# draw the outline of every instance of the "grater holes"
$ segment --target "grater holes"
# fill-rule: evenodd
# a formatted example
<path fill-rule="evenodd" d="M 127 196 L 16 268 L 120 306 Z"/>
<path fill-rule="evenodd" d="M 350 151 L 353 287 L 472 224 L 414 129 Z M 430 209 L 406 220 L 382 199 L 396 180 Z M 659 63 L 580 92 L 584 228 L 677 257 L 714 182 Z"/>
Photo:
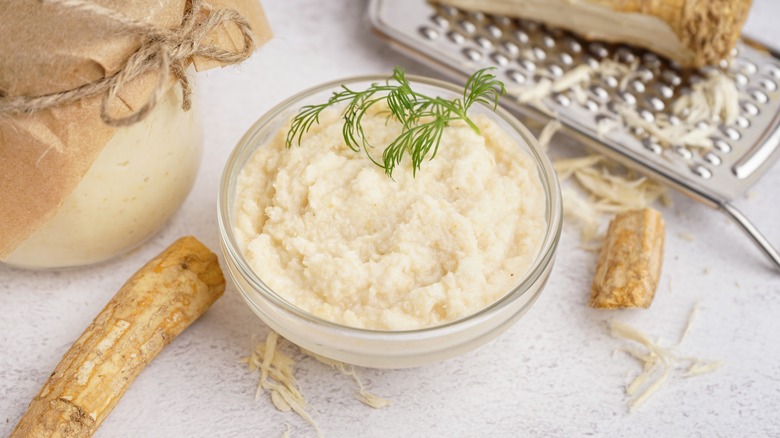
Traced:
<path fill-rule="evenodd" d="M 572 56 L 568 53 L 564 52 L 560 54 L 559 59 L 561 63 L 567 66 L 571 66 L 572 65 L 574 61 Z"/>
<path fill-rule="evenodd" d="M 654 123 L 655 119 L 655 118 L 654 114 L 646 109 L 639 110 L 639 114 L 642 119 L 648 123 Z"/>
<path fill-rule="evenodd" d="M 518 42 L 522 44 L 527 44 L 530 40 L 529 36 L 528 35 L 525 31 L 521 30 L 516 30 L 513 34 L 513 35 Z"/>
<path fill-rule="evenodd" d="M 503 36 L 503 31 L 498 27 L 494 24 L 489 24 L 484 27 L 485 31 L 488 34 L 492 37 L 496 39 L 501 38 L 502 34 Z"/>
<path fill-rule="evenodd" d="M 759 81 L 760 86 L 765 90 L 770 92 L 774 91 L 778 89 L 777 83 L 768 78 L 764 78 Z"/>
<path fill-rule="evenodd" d="M 594 43 L 590 43 L 588 48 L 590 53 L 599 59 L 603 59 L 609 55 L 609 52 L 606 47 L 602 44 L 597 42 L 592 42 Z"/>
<path fill-rule="evenodd" d="M 679 65 L 676 61 L 670 60 L 668 60 L 668 68 L 676 72 L 680 72 L 683 69 L 680 64 Z"/>
<path fill-rule="evenodd" d="M 693 155 L 691 151 L 685 147 L 680 145 L 677 145 L 670 148 L 671 151 L 678 156 L 683 158 L 687 160 L 693 159 Z"/>
<path fill-rule="evenodd" d="M 465 37 L 461 34 L 455 31 L 451 31 L 447 33 L 447 38 L 452 42 L 459 45 L 464 43 L 465 41 Z"/>
<path fill-rule="evenodd" d="M 523 59 L 519 61 L 519 65 L 525 70 L 530 73 L 533 73 L 536 69 L 536 64 L 526 59 Z"/>
<path fill-rule="evenodd" d="M 431 27 L 425 26 L 421 26 L 418 30 L 419 33 L 425 38 L 429 40 L 434 40 L 438 39 L 440 35 L 439 31 Z"/>
<path fill-rule="evenodd" d="M 580 43 L 576 40 L 573 38 L 569 37 L 565 40 L 564 44 L 570 51 L 576 54 L 582 52 L 582 47 Z"/>
<path fill-rule="evenodd" d="M 663 153 L 664 149 L 654 138 L 650 137 L 646 137 L 642 139 L 642 146 L 647 150 L 657 155 L 661 155 Z"/>
<path fill-rule="evenodd" d="M 670 99 L 673 97 L 674 93 L 673 89 L 667 85 L 662 83 L 657 83 L 656 86 L 656 90 L 660 96 L 661 96 L 665 99 Z"/>
<path fill-rule="evenodd" d="M 563 76 L 564 72 L 562 68 L 559 66 L 555 64 L 550 64 L 547 68 L 547 69 L 552 76 L 556 78 Z"/>
<path fill-rule="evenodd" d="M 759 108 L 754 104 L 752 102 L 746 101 L 745 102 L 744 100 L 740 102 L 740 106 L 743 114 L 750 116 L 757 116 L 760 112 Z"/>
<path fill-rule="evenodd" d="M 702 155 L 702 158 L 708 163 L 715 166 L 718 166 L 722 164 L 722 161 L 720 157 L 716 154 L 710 151 Z"/>
<path fill-rule="evenodd" d="M 521 28 L 529 32 L 534 33 L 538 32 L 541 28 L 541 26 L 539 23 L 532 21 L 523 20 L 518 22 Z"/>
<path fill-rule="evenodd" d="M 524 84 L 527 80 L 526 76 L 521 72 L 511 69 L 513 70 L 508 70 L 506 73 L 507 77 L 513 82 L 519 84 Z"/>
<path fill-rule="evenodd" d="M 646 133 L 645 129 L 639 126 L 636 126 L 629 128 L 629 132 L 638 138 L 645 138 Z"/>
<path fill-rule="evenodd" d="M 740 128 L 745 129 L 749 128 L 751 124 L 749 120 L 745 117 L 740 115 L 735 120 L 736 125 Z"/>
<path fill-rule="evenodd" d="M 566 36 L 566 32 L 563 30 L 559 28 L 545 28 L 546 32 L 553 38 L 554 42 L 560 41 L 561 40 Z"/>
<path fill-rule="evenodd" d="M 690 166 L 690 170 L 696 175 L 704 179 L 708 179 L 712 177 L 712 171 L 702 164 L 697 163 Z"/>
<path fill-rule="evenodd" d="M 663 111 L 665 108 L 665 104 L 658 97 L 652 96 L 648 96 L 647 98 L 646 96 L 646 101 L 647 105 L 655 111 L 658 112 Z"/>
<path fill-rule="evenodd" d="M 662 80 L 668 84 L 674 86 L 678 86 L 682 83 L 682 79 L 679 74 L 671 70 L 664 70 L 661 74 Z"/>
<path fill-rule="evenodd" d="M 629 85 L 633 91 L 634 91 L 641 94 L 645 92 L 646 88 L 645 84 L 638 80 L 634 80 L 630 81 Z"/>
<path fill-rule="evenodd" d="M 637 102 L 637 101 L 636 97 L 632 94 L 628 92 L 621 92 L 620 95 L 621 99 L 627 104 L 631 106 L 636 106 Z"/>
<path fill-rule="evenodd" d="M 591 68 L 595 70 L 599 69 L 600 64 L 598 60 L 593 57 L 589 55 L 588 55 L 583 58 L 583 61 Z"/>
<path fill-rule="evenodd" d="M 596 125 L 598 126 L 607 121 L 616 122 L 616 119 L 612 116 L 605 114 L 601 113 L 603 114 L 597 114 L 595 118 Z"/>
<path fill-rule="evenodd" d="M 592 112 L 596 112 L 600 109 L 600 105 L 591 99 L 587 99 L 584 104 L 584 106 L 587 110 Z"/>
<path fill-rule="evenodd" d="M 732 151 L 732 148 L 730 144 L 724 140 L 719 138 L 712 139 L 713 141 L 713 147 L 718 151 L 724 153 L 728 153 Z"/>
<path fill-rule="evenodd" d="M 512 19 L 508 17 L 504 16 L 492 16 L 492 19 L 494 23 L 498 26 L 504 27 L 508 27 L 512 25 Z"/>
<path fill-rule="evenodd" d="M 780 67 L 774 64 L 766 64 L 765 69 L 770 76 L 776 79 L 780 79 Z"/>
<path fill-rule="evenodd" d="M 569 97 L 562 93 L 557 93 L 553 95 L 553 99 L 560 105 L 564 107 L 568 107 L 571 105 L 572 101 Z"/>
<path fill-rule="evenodd" d="M 746 59 L 742 58 L 737 58 L 732 61 L 731 69 L 732 71 L 742 73 L 749 76 L 757 73 L 758 69 L 756 64 Z"/>
<path fill-rule="evenodd" d="M 740 87 L 745 87 L 749 82 L 749 80 L 747 76 L 741 73 L 736 73 L 733 78 L 736 84 Z"/>
<path fill-rule="evenodd" d="M 430 21 L 437 26 L 442 29 L 446 29 L 449 28 L 449 20 L 443 16 L 439 14 L 434 14 L 430 16 Z"/>
<path fill-rule="evenodd" d="M 660 69 L 662 63 L 659 57 L 655 54 L 651 52 L 646 52 L 642 55 L 643 63 L 648 67 L 654 69 Z"/>
<path fill-rule="evenodd" d="M 535 58 L 540 61 L 544 61 L 545 60 L 547 56 L 546 52 L 542 49 L 538 47 L 533 47 L 532 51 L 534 58 Z"/>
<path fill-rule="evenodd" d="M 510 56 L 515 57 L 519 54 L 519 47 L 514 43 L 510 41 L 503 41 L 500 45 L 501 49 L 505 52 Z"/>
<path fill-rule="evenodd" d="M 491 60 L 498 65 L 503 67 L 509 64 L 509 60 L 504 54 L 497 52 L 495 52 L 490 55 Z"/>
<path fill-rule="evenodd" d="M 493 45 L 492 41 L 484 36 L 476 36 L 478 37 L 474 38 L 475 43 L 483 49 L 488 50 L 492 49 Z"/>
<path fill-rule="evenodd" d="M 720 130 L 727 138 L 733 141 L 738 141 L 741 137 L 741 135 L 739 131 L 732 127 L 721 126 Z"/>
<path fill-rule="evenodd" d="M 459 28 L 464 32 L 468 34 L 472 34 L 476 32 L 476 26 L 470 21 L 463 19 L 458 22 L 458 24 Z"/>
<path fill-rule="evenodd" d="M 609 75 L 611 76 L 606 76 L 603 80 L 604 83 L 610 88 L 617 88 L 619 84 L 619 82 L 615 76 Z"/>
<path fill-rule="evenodd" d="M 620 105 L 617 101 L 613 100 L 610 100 L 610 101 L 606 103 L 606 108 L 609 113 L 617 115 L 620 111 Z"/>
<path fill-rule="evenodd" d="M 542 43 L 545 47 L 550 48 L 556 47 L 555 46 L 555 39 L 548 35 L 545 35 L 542 39 Z"/>
<path fill-rule="evenodd" d="M 749 95 L 757 102 L 761 104 L 766 104 L 769 100 L 767 94 L 760 90 L 756 88 L 751 88 L 753 89 L 749 90 Z"/>
<path fill-rule="evenodd" d="M 470 19 L 474 21 L 481 22 L 485 20 L 485 14 L 477 11 L 478 12 L 470 12 L 467 14 Z"/>
<path fill-rule="evenodd" d="M 649 82 L 653 80 L 654 78 L 654 74 L 652 70 L 648 68 L 643 66 L 644 67 L 639 67 L 636 71 L 637 76 L 643 81 L 645 82 Z"/>
<path fill-rule="evenodd" d="M 594 85 L 589 88 L 590 91 L 599 101 L 604 102 L 608 100 L 609 96 L 608 92 L 602 87 L 597 85 Z"/>
<path fill-rule="evenodd" d="M 622 46 L 617 49 L 616 54 L 617 60 L 623 63 L 630 64 L 636 60 L 636 56 L 632 52 L 631 50 L 624 46 Z"/>
<path fill-rule="evenodd" d="M 450 17 L 456 17 L 460 15 L 460 11 L 456 8 L 451 6 L 440 6 L 440 11 L 446 15 Z"/>
<path fill-rule="evenodd" d="M 465 48 L 462 50 L 462 54 L 469 60 L 473 62 L 477 62 L 483 59 L 483 54 L 479 51 L 473 48 Z"/>

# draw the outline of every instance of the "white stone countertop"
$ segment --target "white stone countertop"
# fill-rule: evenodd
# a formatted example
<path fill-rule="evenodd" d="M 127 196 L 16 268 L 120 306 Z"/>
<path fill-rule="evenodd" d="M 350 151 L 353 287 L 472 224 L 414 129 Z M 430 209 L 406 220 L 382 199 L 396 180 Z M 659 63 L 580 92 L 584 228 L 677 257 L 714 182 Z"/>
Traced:
<path fill-rule="evenodd" d="M 371 392 L 393 400 L 388 408 L 373 410 L 354 399 L 355 383 L 327 366 L 301 355 L 295 373 L 326 437 L 621 436 L 780 436 L 780 275 L 725 216 L 676 194 L 673 207 L 662 209 L 668 225 L 663 279 L 650 309 L 614 312 L 593 310 L 586 306 L 596 254 L 578 249 L 577 229 L 566 225 L 551 280 L 536 304 L 520 322 L 490 344 L 450 361 L 418 368 L 398 370 L 358 369 Z M 265 0 L 265 6 L 276 37 L 243 66 L 204 73 L 199 80 L 205 123 L 205 153 L 195 188 L 181 210 L 157 236 L 132 253 L 98 266 L 61 272 L 29 272 L 0 267 L 0 436 L 8 435 L 63 354 L 130 275 L 180 235 L 193 234 L 218 252 L 216 197 L 221 170 L 236 141 L 259 116 L 286 97 L 313 85 L 347 76 L 389 72 L 397 64 L 412 73 L 434 75 L 432 71 L 392 51 L 372 33 L 365 15 L 366 3 L 359 1 Z M 266 396 L 253 400 L 258 376 L 239 362 L 269 330 L 244 303 L 231 284 L 224 297 L 167 348 L 140 375 L 98 431 L 98 437 L 279 437 L 288 423 L 294 437 L 315 436 L 313 428 L 294 414 L 277 411 Z M 625 384 L 641 370 L 637 361 L 615 350 L 628 344 L 609 336 L 606 322 L 615 317 L 673 345 L 686 324 L 690 310 L 698 302 L 699 311 L 689 335 L 678 351 L 682 354 L 724 361 L 723 367 L 710 374 L 687 379 L 676 369 L 664 386 L 636 412 L 628 413 Z M 776 244 L 780 244 L 780 165 L 776 165 L 752 190 L 753 195 L 737 203 Z M 780 5 L 772 0 L 756 0 L 747 31 L 767 41 L 779 40 Z M 557 136 L 552 148 L 565 147 Z"/>

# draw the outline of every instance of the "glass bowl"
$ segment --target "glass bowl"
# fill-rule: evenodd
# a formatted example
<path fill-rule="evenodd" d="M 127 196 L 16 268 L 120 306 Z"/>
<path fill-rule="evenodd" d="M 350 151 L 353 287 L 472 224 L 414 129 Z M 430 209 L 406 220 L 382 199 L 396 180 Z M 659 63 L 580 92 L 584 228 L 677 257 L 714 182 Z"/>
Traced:
<path fill-rule="evenodd" d="M 560 188 L 551 163 L 533 136 L 517 119 L 501 108 L 494 110 L 478 103 L 469 112 L 486 114 L 504 130 L 535 161 L 546 199 L 545 219 L 547 224 L 541 247 L 531 268 L 505 295 L 487 307 L 461 319 L 433 327 L 402 331 L 384 331 L 356 328 L 331 322 L 297 308 L 268 287 L 250 267 L 239 249 L 234 230 L 236 221 L 235 202 L 237 180 L 242 169 L 257 149 L 268 143 L 293 115 L 304 105 L 324 103 L 343 84 L 353 89 L 361 90 L 373 83 L 385 82 L 386 77 L 368 76 L 333 81 L 299 93 L 276 106 L 258 120 L 241 139 L 229 158 L 222 177 L 218 202 L 218 218 L 222 248 L 228 273 L 247 304 L 269 327 L 300 347 L 325 357 L 356 365 L 377 368 L 401 368 L 428 364 L 456 356 L 486 343 L 507 329 L 526 313 L 544 288 L 552 268 L 561 230 L 562 212 Z M 408 76 L 415 91 L 450 99 L 462 97 L 462 89 L 446 82 L 422 77 Z"/>

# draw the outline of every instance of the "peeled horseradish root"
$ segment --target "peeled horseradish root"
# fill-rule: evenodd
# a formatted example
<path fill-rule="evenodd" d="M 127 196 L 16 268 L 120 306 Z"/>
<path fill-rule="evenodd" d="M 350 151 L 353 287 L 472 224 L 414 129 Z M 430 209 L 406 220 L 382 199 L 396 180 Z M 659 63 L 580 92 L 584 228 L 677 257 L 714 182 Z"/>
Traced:
<path fill-rule="evenodd" d="M 752 0 L 524 0 L 434 0 L 430 2 L 453 6 L 462 9 L 529 19 L 571 31 L 587 39 L 624 43 L 651 50 L 676 62 L 683 67 L 701 67 L 728 58 L 737 41 L 751 5 Z"/>

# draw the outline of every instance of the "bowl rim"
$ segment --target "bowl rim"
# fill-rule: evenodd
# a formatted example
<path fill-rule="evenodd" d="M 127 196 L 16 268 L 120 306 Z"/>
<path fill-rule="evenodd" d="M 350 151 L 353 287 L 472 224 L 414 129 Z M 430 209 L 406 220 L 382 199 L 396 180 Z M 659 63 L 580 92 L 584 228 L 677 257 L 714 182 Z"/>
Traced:
<path fill-rule="evenodd" d="M 228 205 L 231 176 L 237 178 L 246 162 L 238 163 L 238 159 L 247 153 L 247 149 L 251 149 L 250 155 L 265 143 L 251 142 L 265 125 L 274 121 L 294 104 L 312 95 L 326 91 L 339 89 L 342 85 L 384 82 L 390 78 L 386 75 L 362 75 L 342 78 L 304 89 L 285 99 L 268 110 L 249 127 L 233 149 L 223 169 L 217 199 L 217 217 L 222 249 L 224 254 L 253 289 L 286 313 L 328 329 L 351 333 L 355 336 L 367 338 L 387 337 L 395 339 L 408 337 L 416 339 L 423 337 L 433 337 L 459 331 L 467 327 L 481 324 L 492 315 L 512 302 L 524 296 L 540 278 L 548 265 L 553 263 L 562 228 L 562 199 L 559 182 L 551 162 L 533 134 L 515 117 L 499 105 L 495 109 L 481 102 L 475 103 L 488 109 L 510 126 L 525 141 L 537 167 L 547 203 L 545 236 L 536 259 L 524 276 L 513 285 L 510 290 L 488 306 L 461 318 L 438 325 L 404 330 L 383 330 L 355 327 L 333 322 L 308 312 L 290 303 L 271 289 L 251 268 L 238 248 L 231 220 L 234 216 L 233 205 Z M 452 83 L 424 76 L 406 75 L 407 80 L 412 84 L 418 83 L 461 95 L 464 89 Z M 238 290 L 252 307 L 258 306 L 238 284 Z M 540 293 L 542 288 L 537 289 L 535 295 Z M 535 302 L 535 296 L 529 302 Z"/>

